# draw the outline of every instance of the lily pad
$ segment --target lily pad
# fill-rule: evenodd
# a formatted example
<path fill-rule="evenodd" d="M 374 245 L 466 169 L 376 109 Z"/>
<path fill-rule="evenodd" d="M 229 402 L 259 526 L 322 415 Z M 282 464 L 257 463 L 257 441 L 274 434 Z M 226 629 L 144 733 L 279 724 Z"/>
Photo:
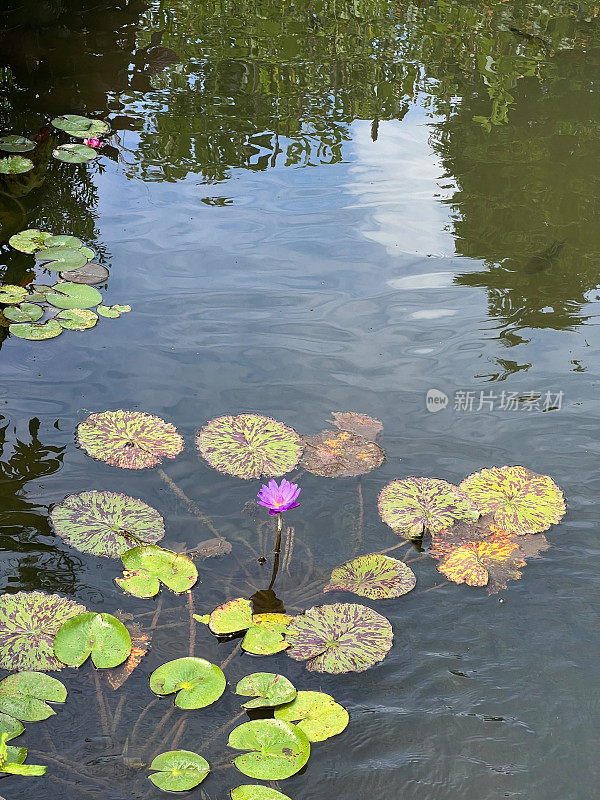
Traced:
<path fill-rule="evenodd" d="M 32 303 L 24 302 L 17 306 L 10 306 L 4 310 L 4 316 L 12 322 L 37 322 L 43 315 L 44 311 L 40 306 Z"/>
<path fill-rule="evenodd" d="M 68 143 L 55 148 L 52 152 L 53 157 L 63 162 L 80 164 L 85 163 L 96 158 L 97 154 L 95 150 L 87 145 L 76 143 Z"/>
<path fill-rule="evenodd" d="M 155 416 L 139 412 L 119 410 L 91 414 L 86 420 L 77 426 L 77 442 L 92 457 L 121 468 L 139 469 L 153 467 L 161 462 L 163 458 L 175 458 L 183 449 L 183 440 L 173 425 Z"/>
<path fill-rule="evenodd" d="M 381 492 L 378 499 L 378 507 L 381 518 L 395 533 L 408 539 L 420 538 L 426 530 L 433 534 L 457 520 L 475 521 L 480 513 L 476 505 L 460 488 L 440 479 L 411 477 L 400 480 L 395 480 L 388 484 Z"/>
<path fill-rule="evenodd" d="M 209 627 L 212 633 L 219 636 L 227 635 L 240 632 L 251 627 L 252 623 L 252 605 L 250 601 L 244 598 L 237 598 L 220 605 L 211 612 L 209 620 Z"/>
<path fill-rule="evenodd" d="M 117 666 L 127 659 L 131 652 L 131 637 L 126 627 L 115 617 L 106 613 L 85 612 L 69 620 L 61 626 L 54 639 L 54 651 L 56 658 L 69 666 L 80 667 L 90 655 L 94 666 L 98 668 L 111 668 Z"/>
<path fill-rule="evenodd" d="M 247 631 L 242 641 L 242 649 L 246 652 L 256 655 L 273 655 L 286 649 L 290 645 L 286 642 L 284 635 L 293 617 L 283 613 L 262 613 L 253 615 L 252 620 L 252 625 Z"/>
<path fill-rule="evenodd" d="M 344 431 L 324 431 L 315 435 L 303 437 L 304 450 L 300 465 L 309 472 L 324 477 L 347 477 L 361 475 L 381 466 L 385 458 L 384 450 L 373 442 L 355 434 Z"/>
<path fill-rule="evenodd" d="M 0 682 L 0 711 L 24 722 L 29 722 L 45 720 L 56 713 L 47 702 L 62 703 L 66 701 L 67 691 L 64 685 L 58 680 L 41 672 L 32 671 L 30 672 L 18 672 L 7 677 Z"/>
<path fill-rule="evenodd" d="M 206 707 L 217 701 L 225 691 L 226 685 L 226 680 L 222 671 L 218 666 L 200 658 L 190 657 L 186 657 L 173 660 L 158 667 L 150 676 L 150 688 L 156 695 L 167 695 L 177 692 L 174 703 L 177 707 L 185 709 L 198 709 Z"/>
<path fill-rule="evenodd" d="M 386 618 L 369 608 L 361 605 L 337 603 L 308 609 L 305 613 L 294 618 L 286 633 L 286 640 L 292 645 L 286 652 L 294 660 L 307 661 L 306 668 L 310 671 L 338 674 L 348 672 L 362 672 L 384 659 L 393 642 L 392 626 Z"/>
<path fill-rule="evenodd" d="M 562 492 L 549 476 L 537 474 L 522 466 L 505 466 L 501 468 L 495 467 L 484 469 L 469 476 L 460 484 L 460 488 L 473 500 L 482 514 L 492 514 L 494 522 L 506 532 L 519 535 L 541 532 L 549 529 L 551 525 L 559 522 L 565 514 L 566 508 Z"/>
<path fill-rule="evenodd" d="M 158 788 L 164 791 L 173 792 L 190 790 L 199 785 L 210 772 L 210 765 L 203 757 L 193 752 L 185 750 L 177 750 L 163 753 L 154 758 L 150 765 L 150 769 L 159 771 L 149 776 L 149 780 Z"/>
<path fill-rule="evenodd" d="M 90 490 L 82 493 L 66 497 L 64 501 L 54 507 L 51 513 L 51 519 L 55 532 L 69 544 L 82 552 L 91 553 L 98 556 L 117 558 L 131 548 L 140 545 L 154 545 L 164 537 L 164 522 L 159 512 L 139 499 L 115 492 Z"/>
<path fill-rule="evenodd" d="M 213 419 L 197 434 L 197 445 L 202 455 L 215 470 L 245 479 L 258 478 L 262 476 L 277 477 L 284 475 L 296 466 L 302 451 L 301 439 L 293 429 L 273 419 L 255 414 L 241 414 L 237 416 L 224 416 Z"/>
<path fill-rule="evenodd" d="M 22 302 L 27 295 L 27 289 L 21 286 L 8 284 L 0 286 L 0 303 L 7 304 L 18 304 Z"/>
<path fill-rule="evenodd" d="M 18 748 L 7 746 L 8 736 L 5 732 L 0 735 L 0 773 L 25 775 L 30 776 L 40 776 L 45 774 L 47 767 L 39 765 L 27 765 L 23 764 L 27 754 L 26 748 Z"/>
<path fill-rule="evenodd" d="M 36 341 L 54 338 L 60 334 L 63 330 L 60 324 L 55 319 L 51 319 L 46 322 L 37 324 L 31 323 L 14 323 L 9 326 L 9 332 L 19 338 Z"/>
<path fill-rule="evenodd" d="M 291 702 L 296 696 L 297 692 L 292 683 L 285 677 L 279 674 L 259 672 L 247 676 L 238 682 L 235 690 L 237 695 L 250 696 L 256 698 L 243 704 L 242 708 L 251 709 L 266 707 L 272 707 Z"/>
<path fill-rule="evenodd" d="M 77 309 L 65 310 L 56 315 L 56 319 L 63 328 L 70 330 L 81 331 L 89 329 L 95 326 L 98 320 L 98 316 L 94 312 L 87 309 Z"/>
<path fill-rule="evenodd" d="M 137 546 L 127 551 L 121 555 L 125 570 L 122 578 L 115 579 L 117 584 L 125 591 L 135 596 L 146 598 L 155 596 L 160 589 L 161 582 L 174 592 L 179 593 L 189 590 L 196 582 L 198 578 L 198 573 L 195 564 L 183 554 L 178 554 L 153 545 Z"/>
<path fill-rule="evenodd" d="M 339 734 L 347 727 L 349 720 L 349 715 L 346 709 L 335 701 L 330 695 L 321 692 L 309 691 L 299 691 L 295 699 L 287 704 L 275 709 L 274 714 L 276 719 L 297 723 L 297 727 L 303 731 L 311 742 L 320 742 Z"/>
<path fill-rule="evenodd" d="M 333 419 L 330 422 L 340 429 L 345 430 L 358 435 L 370 441 L 375 441 L 377 436 L 383 429 L 383 425 L 380 421 L 365 414 L 353 412 L 332 412 Z"/>
<path fill-rule="evenodd" d="M 56 307 L 63 309 L 85 309 L 97 305 L 101 301 L 102 296 L 98 290 L 90 286 L 68 282 L 61 282 L 54 286 L 55 291 L 46 295 L 47 301 Z"/>
<path fill-rule="evenodd" d="M 291 800 L 288 796 L 269 787 L 261 785 L 241 785 L 231 790 L 230 794 L 231 800 Z"/>
<path fill-rule="evenodd" d="M 48 294 L 54 292 L 54 287 L 51 286 L 35 284 L 31 288 L 30 292 L 25 299 L 29 302 L 46 302 L 46 298 Z"/>
<path fill-rule="evenodd" d="M 109 125 L 104 121 L 73 114 L 64 114 L 52 120 L 52 125 L 56 128 L 65 132 L 73 137 L 82 138 L 94 138 L 99 137 L 106 133 L 109 129 Z"/>
<path fill-rule="evenodd" d="M 53 650 L 54 637 L 64 622 L 85 611 L 85 607 L 58 595 L 48 595 L 41 592 L 21 592 L 14 594 L 0 594 L 0 668 L 8 670 L 61 670 L 64 665 L 55 658 Z"/>
<path fill-rule="evenodd" d="M 51 233 L 37 229 L 26 229 L 10 237 L 9 244 L 15 249 L 25 253 L 32 254 L 45 246 L 45 242 L 53 236 Z"/>
<path fill-rule="evenodd" d="M 227 744 L 232 748 L 251 751 L 235 758 L 233 763 L 244 774 L 252 778 L 264 780 L 282 780 L 290 777 L 300 770 L 307 762 L 310 755 L 310 743 L 304 732 L 297 727 L 281 720 L 273 719 L 262 719 L 243 723 L 232 731 Z"/>
<path fill-rule="evenodd" d="M 99 305 L 96 309 L 97 313 L 102 316 L 106 318 L 116 318 L 120 317 L 123 313 L 127 313 L 131 311 L 131 305 L 119 305 L 117 304 L 112 306 Z"/>
<path fill-rule="evenodd" d="M 10 135 L 6 136 L 0 137 L 0 150 L 13 153 L 21 153 L 33 150 L 36 146 L 36 143 L 25 137 L 16 135 Z"/>
<path fill-rule="evenodd" d="M 73 249 L 81 249 L 83 246 L 83 242 L 77 237 L 66 234 L 61 234 L 57 235 L 51 235 L 44 241 L 44 248 L 50 248 L 65 247 Z"/>
<path fill-rule="evenodd" d="M 103 283 L 109 276 L 109 270 L 105 267 L 99 264 L 92 262 L 88 262 L 81 267 L 67 271 L 61 271 L 60 276 L 62 280 L 79 284 L 92 285 Z M 100 305 L 97 310 L 100 314 L 99 308 L 106 308 Z"/>
<path fill-rule="evenodd" d="M 25 728 L 19 720 L 8 714 L 0 713 L 0 734 L 6 734 L 6 741 L 9 741 L 19 736 L 24 732 Z"/>
<path fill-rule="evenodd" d="M 56 246 L 54 247 L 47 247 L 36 251 L 35 256 L 36 260 L 43 262 L 49 262 L 44 265 L 50 269 L 58 271 L 78 268 L 84 266 L 90 259 L 94 257 L 94 252 L 91 248 L 81 247 Z M 63 284 L 60 284 L 55 287 L 55 291 L 60 289 Z"/>
<path fill-rule="evenodd" d="M 28 158 L 17 155 L 13 155 L 4 158 L 0 158 L 0 174 L 6 174 L 10 175 L 15 174 L 23 174 L 33 169 L 34 165 L 32 161 Z"/>
<path fill-rule="evenodd" d="M 408 565 L 401 561 L 384 555 L 375 553 L 358 557 L 336 568 L 332 572 L 330 583 L 322 591 L 348 591 L 358 595 L 372 599 L 383 599 L 399 597 L 411 591 L 416 584 L 416 577 Z"/>

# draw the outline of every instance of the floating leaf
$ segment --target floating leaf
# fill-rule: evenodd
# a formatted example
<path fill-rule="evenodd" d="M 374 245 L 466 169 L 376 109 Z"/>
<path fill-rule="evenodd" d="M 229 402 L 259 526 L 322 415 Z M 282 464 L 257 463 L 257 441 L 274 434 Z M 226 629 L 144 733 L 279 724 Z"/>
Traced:
<path fill-rule="evenodd" d="M 35 256 L 36 260 L 43 262 L 49 262 L 44 265 L 49 269 L 58 271 L 68 269 L 72 269 L 83 266 L 94 256 L 94 252 L 91 248 L 83 247 L 75 248 L 64 246 L 57 246 L 55 247 L 49 247 L 36 251 Z M 54 288 L 55 291 L 60 291 L 68 284 L 57 284 Z"/>
<path fill-rule="evenodd" d="M 61 234 L 57 235 L 50 235 L 44 242 L 44 248 L 48 248 L 65 247 L 73 249 L 81 249 L 83 246 L 83 242 L 77 237 L 65 234 Z"/>
<path fill-rule="evenodd" d="M 45 774 L 47 767 L 39 765 L 24 765 L 23 762 L 26 757 L 28 751 L 24 748 L 18 748 L 7 746 L 8 736 L 5 732 L 0 735 L 0 772 L 10 774 L 16 774 L 32 776 L 40 776 Z"/>
<path fill-rule="evenodd" d="M 25 253 L 31 254 L 45 246 L 45 242 L 53 236 L 53 234 L 37 229 L 26 229 L 10 237 L 9 244 L 15 249 Z"/>
<path fill-rule="evenodd" d="M 237 598 L 220 605 L 211 612 L 209 620 L 209 628 L 213 634 L 221 636 L 240 632 L 251 627 L 252 623 L 252 605 L 250 601 L 244 598 Z"/>
<path fill-rule="evenodd" d="M 231 790 L 230 794 L 231 800 L 291 800 L 288 796 L 266 786 L 260 785 L 241 785 Z"/>
<path fill-rule="evenodd" d="M 21 153 L 30 151 L 36 148 L 35 142 L 25 137 L 16 135 L 10 135 L 6 136 L 0 137 L 0 150 L 13 153 Z"/>
<path fill-rule="evenodd" d="M 97 305 L 101 300 L 102 296 L 98 290 L 90 286 L 68 282 L 59 283 L 54 286 L 55 291 L 46 295 L 47 301 L 56 307 L 63 309 L 85 309 Z"/>
<path fill-rule="evenodd" d="M 115 305 L 111 306 L 99 305 L 96 309 L 97 313 L 102 316 L 106 318 L 117 318 L 121 316 L 121 314 L 126 313 L 131 311 L 131 305 Z"/>
<path fill-rule="evenodd" d="M 139 664 L 150 648 L 151 636 L 143 630 L 139 624 L 135 622 L 127 621 L 129 619 L 133 619 L 133 615 L 124 615 L 120 612 L 116 612 L 116 616 L 126 625 L 131 637 L 132 646 L 130 655 L 124 663 L 117 668 L 109 669 L 106 674 L 107 679 L 112 688 L 116 690 L 120 688 Z"/>
<path fill-rule="evenodd" d="M 482 514 L 492 514 L 495 523 L 508 533 L 512 533 L 520 535 L 545 531 L 560 521 L 566 510 L 564 498 L 562 492 L 549 476 L 537 474 L 521 466 L 505 466 L 501 468 L 495 467 L 484 469 L 469 476 L 460 484 L 460 488 L 473 500 Z"/>
<path fill-rule="evenodd" d="M 80 667 L 90 655 L 95 668 L 109 668 L 117 666 L 127 659 L 131 652 L 131 637 L 126 627 L 115 617 L 106 613 L 85 612 L 69 620 L 61 626 L 54 639 L 54 651 L 56 658 L 69 666 Z"/>
<path fill-rule="evenodd" d="M 82 552 L 90 553 L 100 556 L 118 558 L 127 550 L 141 544 L 155 544 L 164 537 L 164 522 L 159 512 L 139 499 L 115 492 L 90 490 L 79 494 L 66 497 L 64 501 L 53 508 L 51 518 L 55 532 L 69 544 Z"/>
<path fill-rule="evenodd" d="M 226 687 L 225 676 L 219 667 L 201 658 L 189 657 L 174 659 L 158 667 L 150 676 L 150 688 L 156 695 L 167 695 L 176 692 L 175 705 L 184 709 L 199 709 L 209 706 L 221 697 Z"/>
<path fill-rule="evenodd" d="M 305 469 L 314 474 L 325 477 L 345 477 L 361 475 L 381 466 L 385 458 L 385 453 L 380 446 L 346 430 L 342 431 L 324 431 L 315 435 L 303 437 L 304 451 L 300 464 Z"/>
<path fill-rule="evenodd" d="M 62 327 L 69 330 L 81 331 L 89 329 L 95 326 L 98 320 L 98 315 L 87 309 L 72 309 L 60 312 L 56 317 L 57 320 Z"/>
<path fill-rule="evenodd" d="M 159 789 L 170 792 L 185 791 L 192 789 L 201 783 L 210 772 L 210 765 L 203 757 L 193 752 L 185 750 L 176 750 L 163 753 L 154 758 L 149 768 L 159 771 L 149 776 L 149 780 Z"/>
<path fill-rule="evenodd" d="M 60 324 L 55 319 L 51 319 L 46 322 L 37 324 L 31 323 L 14 323 L 9 326 L 9 332 L 19 338 L 37 341 L 54 338 L 60 334 L 63 330 Z"/>
<path fill-rule="evenodd" d="M 56 128 L 65 132 L 73 137 L 84 138 L 94 138 L 99 137 L 106 133 L 109 129 L 109 125 L 104 121 L 93 119 L 78 115 L 72 114 L 64 114 L 52 120 L 52 125 Z"/>
<path fill-rule="evenodd" d="M 395 533 L 408 539 L 419 538 L 427 529 L 432 535 L 458 520 L 473 522 L 479 517 L 479 511 L 475 504 L 460 488 L 440 479 L 410 477 L 400 480 L 395 480 L 388 484 L 381 492 L 378 499 L 378 507 L 381 518 Z"/>
<path fill-rule="evenodd" d="M 252 709 L 267 707 L 274 707 L 292 701 L 296 696 L 297 692 L 292 683 L 284 676 L 272 673 L 258 672 L 247 676 L 238 682 L 235 690 L 237 695 L 250 696 L 256 698 L 243 704 L 243 708 Z"/>
<path fill-rule="evenodd" d="M 375 441 L 377 436 L 383 429 L 383 424 L 378 420 L 364 414 L 353 412 L 332 412 L 332 418 L 331 423 L 340 429 L 345 430 L 358 435 L 370 441 Z"/>
<path fill-rule="evenodd" d="M 121 468 L 140 469 L 161 464 L 162 458 L 175 458 L 183 449 L 183 440 L 174 426 L 155 416 L 139 412 L 119 410 L 91 414 L 86 420 L 77 426 L 77 442 L 92 457 Z"/>
<path fill-rule="evenodd" d="M 93 285 L 103 283 L 109 276 L 109 272 L 107 268 L 99 264 L 92 262 L 88 262 L 81 267 L 68 271 L 61 271 L 60 276 L 62 280 L 80 284 Z M 97 310 L 100 314 L 99 308 L 106 308 L 103 306 L 99 306 Z"/>
<path fill-rule="evenodd" d="M 147 598 L 155 596 L 159 592 L 161 582 L 174 592 L 179 593 L 189 590 L 196 582 L 198 578 L 197 568 L 191 560 L 182 554 L 177 554 L 153 545 L 134 547 L 122 554 L 122 559 L 125 569 L 123 578 L 116 578 L 116 583 L 125 591 L 135 596 Z"/>
<path fill-rule="evenodd" d="M 306 667 L 309 671 L 333 673 L 362 672 L 385 658 L 393 642 L 392 626 L 386 618 L 371 609 L 361 605 L 337 603 L 308 609 L 305 613 L 294 618 L 286 633 L 286 640 L 292 645 L 286 652 L 293 659 L 307 661 Z"/>
<path fill-rule="evenodd" d="M 266 780 L 282 780 L 290 777 L 301 769 L 307 762 L 310 755 L 310 742 L 302 730 L 282 720 L 270 719 L 263 719 L 243 723 L 232 731 L 227 744 L 232 748 L 252 751 L 236 757 L 233 763 L 244 774 L 252 778 Z"/>
<path fill-rule="evenodd" d="M 16 285 L 4 284 L 6 285 L 0 286 L 0 303 L 7 304 L 19 304 L 24 300 L 27 295 L 27 290 L 23 287 Z"/>
<path fill-rule="evenodd" d="M 25 302 L 17 306 L 10 306 L 4 310 L 4 316 L 12 322 L 37 322 L 43 315 L 43 309 L 38 305 L 31 303 Z"/>
<path fill-rule="evenodd" d="M 87 162 L 96 158 L 97 152 L 92 148 L 86 145 L 77 143 L 68 143 L 55 148 L 52 152 L 53 157 L 63 162 L 80 164 Z"/>
<path fill-rule="evenodd" d="M 262 476 L 277 477 L 284 475 L 296 466 L 302 451 L 301 439 L 293 429 L 273 419 L 255 414 L 241 414 L 237 416 L 224 416 L 213 419 L 197 434 L 197 445 L 202 455 L 212 467 L 222 472 L 246 479 L 257 478 Z"/>
<path fill-rule="evenodd" d="M 28 158 L 17 155 L 13 155 L 5 158 L 0 158 L 0 174 L 6 174 L 8 175 L 25 173 L 33 169 L 34 165 L 32 161 Z"/>
<path fill-rule="evenodd" d="M 28 672 L 18 672 L 7 677 L 0 682 L 0 711 L 24 722 L 42 721 L 55 714 L 54 710 L 49 706 L 47 702 L 64 703 L 67 696 L 67 691 L 64 685 L 58 680 L 42 672 L 30 671 Z"/>
<path fill-rule="evenodd" d="M 411 591 L 416 584 L 415 575 L 408 565 L 401 561 L 384 555 L 375 553 L 358 557 L 336 568 L 332 572 L 330 583 L 322 591 L 348 591 L 358 595 L 372 599 L 383 599 L 399 597 Z"/>
<path fill-rule="evenodd" d="M 54 657 L 53 644 L 55 635 L 64 622 L 85 611 L 85 607 L 56 594 L 48 595 L 41 592 L 21 592 L 14 594 L 0 594 L 0 668 L 8 670 L 60 670 L 65 666 Z"/>
<path fill-rule="evenodd" d="M 6 741 L 16 738 L 24 732 L 25 728 L 21 722 L 13 717 L 4 713 L 0 713 L 0 734 L 6 734 Z"/>
<path fill-rule="evenodd" d="M 293 617 L 283 613 L 263 613 L 252 615 L 252 625 L 247 631 L 242 641 L 242 649 L 246 652 L 256 655 L 273 655 L 286 649 L 290 646 L 283 637 Z"/>
<path fill-rule="evenodd" d="M 299 691 L 294 700 L 285 705 L 275 709 L 274 714 L 276 719 L 297 723 L 297 727 L 303 731 L 311 742 L 323 741 L 340 733 L 347 727 L 349 720 L 349 715 L 346 709 L 335 701 L 330 695 L 321 692 L 309 691 Z"/>
<path fill-rule="evenodd" d="M 52 286 L 40 285 L 33 285 L 29 294 L 27 295 L 26 300 L 30 302 L 46 302 L 46 298 L 47 294 L 51 293 L 55 290 Z"/>

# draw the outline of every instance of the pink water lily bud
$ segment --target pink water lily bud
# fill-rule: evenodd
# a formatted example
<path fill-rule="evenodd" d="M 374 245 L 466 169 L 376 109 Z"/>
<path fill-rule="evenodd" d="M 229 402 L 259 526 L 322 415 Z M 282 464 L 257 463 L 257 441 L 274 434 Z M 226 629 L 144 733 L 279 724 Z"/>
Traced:
<path fill-rule="evenodd" d="M 95 149 L 99 149 L 101 148 L 103 144 L 101 140 L 95 137 L 91 138 L 89 138 L 85 139 L 85 144 L 90 147 Z"/>

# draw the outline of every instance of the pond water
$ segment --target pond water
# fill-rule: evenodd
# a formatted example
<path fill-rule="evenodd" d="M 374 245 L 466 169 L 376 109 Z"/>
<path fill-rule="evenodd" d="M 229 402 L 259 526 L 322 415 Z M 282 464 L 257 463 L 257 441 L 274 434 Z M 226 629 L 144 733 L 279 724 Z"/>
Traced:
<path fill-rule="evenodd" d="M 330 569 L 356 553 L 386 549 L 399 540 L 377 515 L 377 494 L 391 479 L 420 474 L 454 482 L 487 465 L 522 464 L 554 478 L 567 497 L 568 516 L 546 534 L 551 548 L 504 591 L 488 597 L 484 590 L 443 583 L 434 561 L 412 550 L 418 587 L 406 597 L 370 604 L 392 621 L 396 641 L 386 660 L 364 674 L 316 675 L 283 654 L 260 660 L 236 653 L 224 670 L 231 685 L 253 670 L 282 671 L 298 688 L 328 691 L 351 712 L 345 733 L 314 747 L 306 769 L 278 786 L 294 800 L 397 798 L 404 800 L 579 800 L 593 796 L 598 783 L 599 641 L 599 383 L 600 183 L 599 7 L 586 2 L 326 0 L 192 2 L 34 0 L 6 3 L 0 47 L 0 133 L 52 138 L 48 120 L 67 112 L 109 120 L 112 131 L 97 161 L 77 166 L 43 158 L 30 177 L 0 187 L 0 278 L 5 283 L 48 282 L 52 275 L 6 243 L 19 229 L 35 227 L 80 236 L 110 270 L 104 302 L 132 304 L 132 313 L 43 343 L 20 340 L 0 326 L 0 531 L 2 591 L 56 591 L 98 611 L 152 612 L 139 620 L 149 626 L 160 601 L 127 597 L 113 584 L 120 562 L 81 554 L 53 535 L 47 511 L 67 495 L 89 489 L 121 491 L 152 504 L 166 519 L 165 543 L 192 546 L 214 535 L 153 470 L 123 471 L 91 459 L 74 445 L 75 428 L 90 412 L 121 408 L 146 411 L 176 424 L 186 450 L 163 469 L 233 545 L 232 554 L 203 561 L 193 595 L 196 612 L 268 586 L 272 529 L 260 538 L 255 519 L 241 510 L 260 485 L 219 474 L 198 456 L 193 437 L 208 419 L 226 413 L 259 412 L 311 434 L 324 429 L 333 410 L 361 411 L 382 420 L 386 463 L 361 479 L 365 513 L 360 534 L 357 480 L 301 475 L 302 505 L 285 516 L 295 530 L 295 549 L 275 588 L 287 609 L 301 610 L 330 598 L 352 602 L 352 595 L 322 595 Z M 132 729 L 151 698 L 147 677 L 160 663 L 189 653 L 188 599 L 163 591 L 150 652 L 118 693 L 103 685 L 109 725 L 123 696 L 114 732 L 103 732 L 92 666 L 62 672 L 70 698 L 53 718 L 26 727 L 31 762 L 49 765 L 45 778 L 4 777 L 0 793 L 8 798 L 159 798 L 142 765 L 178 735 L 179 715 L 157 728 L 172 700 L 164 698 Z M 202 753 L 217 768 L 194 795 L 215 800 L 246 779 L 227 762 L 226 729 L 202 747 L 240 708 L 231 691 L 213 708 L 188 713 L 178 746 Z M 194 653 L 221 664 L 235 649 L 196 625 Z M 443 394 L 434 414 L 425 399 L 432 388 Z"/>

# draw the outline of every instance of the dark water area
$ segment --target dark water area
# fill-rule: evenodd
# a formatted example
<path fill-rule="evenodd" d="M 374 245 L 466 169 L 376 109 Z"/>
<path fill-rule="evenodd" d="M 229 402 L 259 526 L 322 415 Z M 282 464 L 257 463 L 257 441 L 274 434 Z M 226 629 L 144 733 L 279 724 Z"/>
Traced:
<path fill-rule="evenodd" d="M 48 283 L 52 274 L 7 245 L 10 235 L 32 226 L 80 237 L 111 272 L 101 290 L 107 303 L 130 303 L 132 313 L 44 342 L 23 341 L 0 326 L 0 590 L 59 592 L 97 611 L 137 613 L 148 627 L 161 601 L 150 652 L 119 691 L 100 685 L 111 718 L 124 695 L 114 732 L 104 733 L 92 665 L 57 673 L 69 690 L 68 702 L 47 721 L 28 724 L 23 739 L 33 763 L 49 764 L 45 778 L 2 777 L 0 794 L 8 799 L 159 798 L 147 779 L 147 757 L 165 749 L 186 717 L 178 746 L 201 753 L 217 768 L 191 796 L 216 800 L 247 779 L 228 765 L 227 729 L 202 746 L 240 710 L 232 690 L 208 710 L 174 713 L 158 728 L 172 701 L 164 697 L 132 728 L 151 698 L 147 677 L 158 665 L 189 653 L 188 599 L 162 590 L 160 601 L 129 598 L 114 584 L 121 562 L 79 553 L 54 534 L 47 514 L 64 496 L 90 489 L 121 491 L 155 506 L 166 519 L 165 545 L 194 545 L 213 535 L 153 470 L 124 471 L 93 460 L 75 446 L 74 429 L 90 412 L 121 408 L 145 411 L 172 422 L 185 439 L 185 451 L 163 469 L 233 545 L 232 554 L 202 562 L 193 597 L 197 613 L 269 585 L 272 534 L 241 510 L 260 484 L 219 474 L 199 457 L 193 438 L 207 420 L 225 413 L 259 412 L 309 434 L 325 428 L 333 410 L 360 411 L 382 420 L 386 462 L 362 479 L 365 514 L 359 543 L 357 481 L 301 475 L 302 504 L 285 516 L 296 532 L 292 557 L 275 588 L 291 613 L 322 602 L 354 602 L 352 594 L 321 594 L 331 569 L 354 554 L 391 548 L 399 540 L 377 515 L 377 494 L 390 480 L 417 474 L 456 482 L 484 466 L 520 464 L 553 477 L 567 498 L 567 517 L 546 534 L 551 547 L 500 594 L 443 582 L 434 561 L 408 549 L 418 587 L 404 598 L 369 604 L 391 620 L 396 640 L 386 660 L 365 673 L 336 676 L 311 673 L 284 654 L 259 659 L 237 653 L 224 669 L 230 686 L 253 671 L 283 672 L 300 689 L 328 691 L 351 712 L 344 734 L 313 746 L 306 770 L 277 786 L 294 800 L 401 798 L 405 800 L 588 800 L 598 792 L 600 549 L 598 545 L 600 338 L 596 332 L 600 295 L 600 7 L 592 3 L 339 1 L 177 2 L 34 0 L 4 3 L 0 36 L 0 133 L 39 137 L 35 170 L 0 185 L 0 282 L 13 284 Z M 67 112 L 109 120 L 112 131 L 97 161 L 78 166 L 50 158 L 55 137 L 48 120 Z M 195 654 L 221 664 L 236 648 L 195 625 Z M 447 406 L 433 414 L 425 400 L 431 388 L 448 396 Z"/>

